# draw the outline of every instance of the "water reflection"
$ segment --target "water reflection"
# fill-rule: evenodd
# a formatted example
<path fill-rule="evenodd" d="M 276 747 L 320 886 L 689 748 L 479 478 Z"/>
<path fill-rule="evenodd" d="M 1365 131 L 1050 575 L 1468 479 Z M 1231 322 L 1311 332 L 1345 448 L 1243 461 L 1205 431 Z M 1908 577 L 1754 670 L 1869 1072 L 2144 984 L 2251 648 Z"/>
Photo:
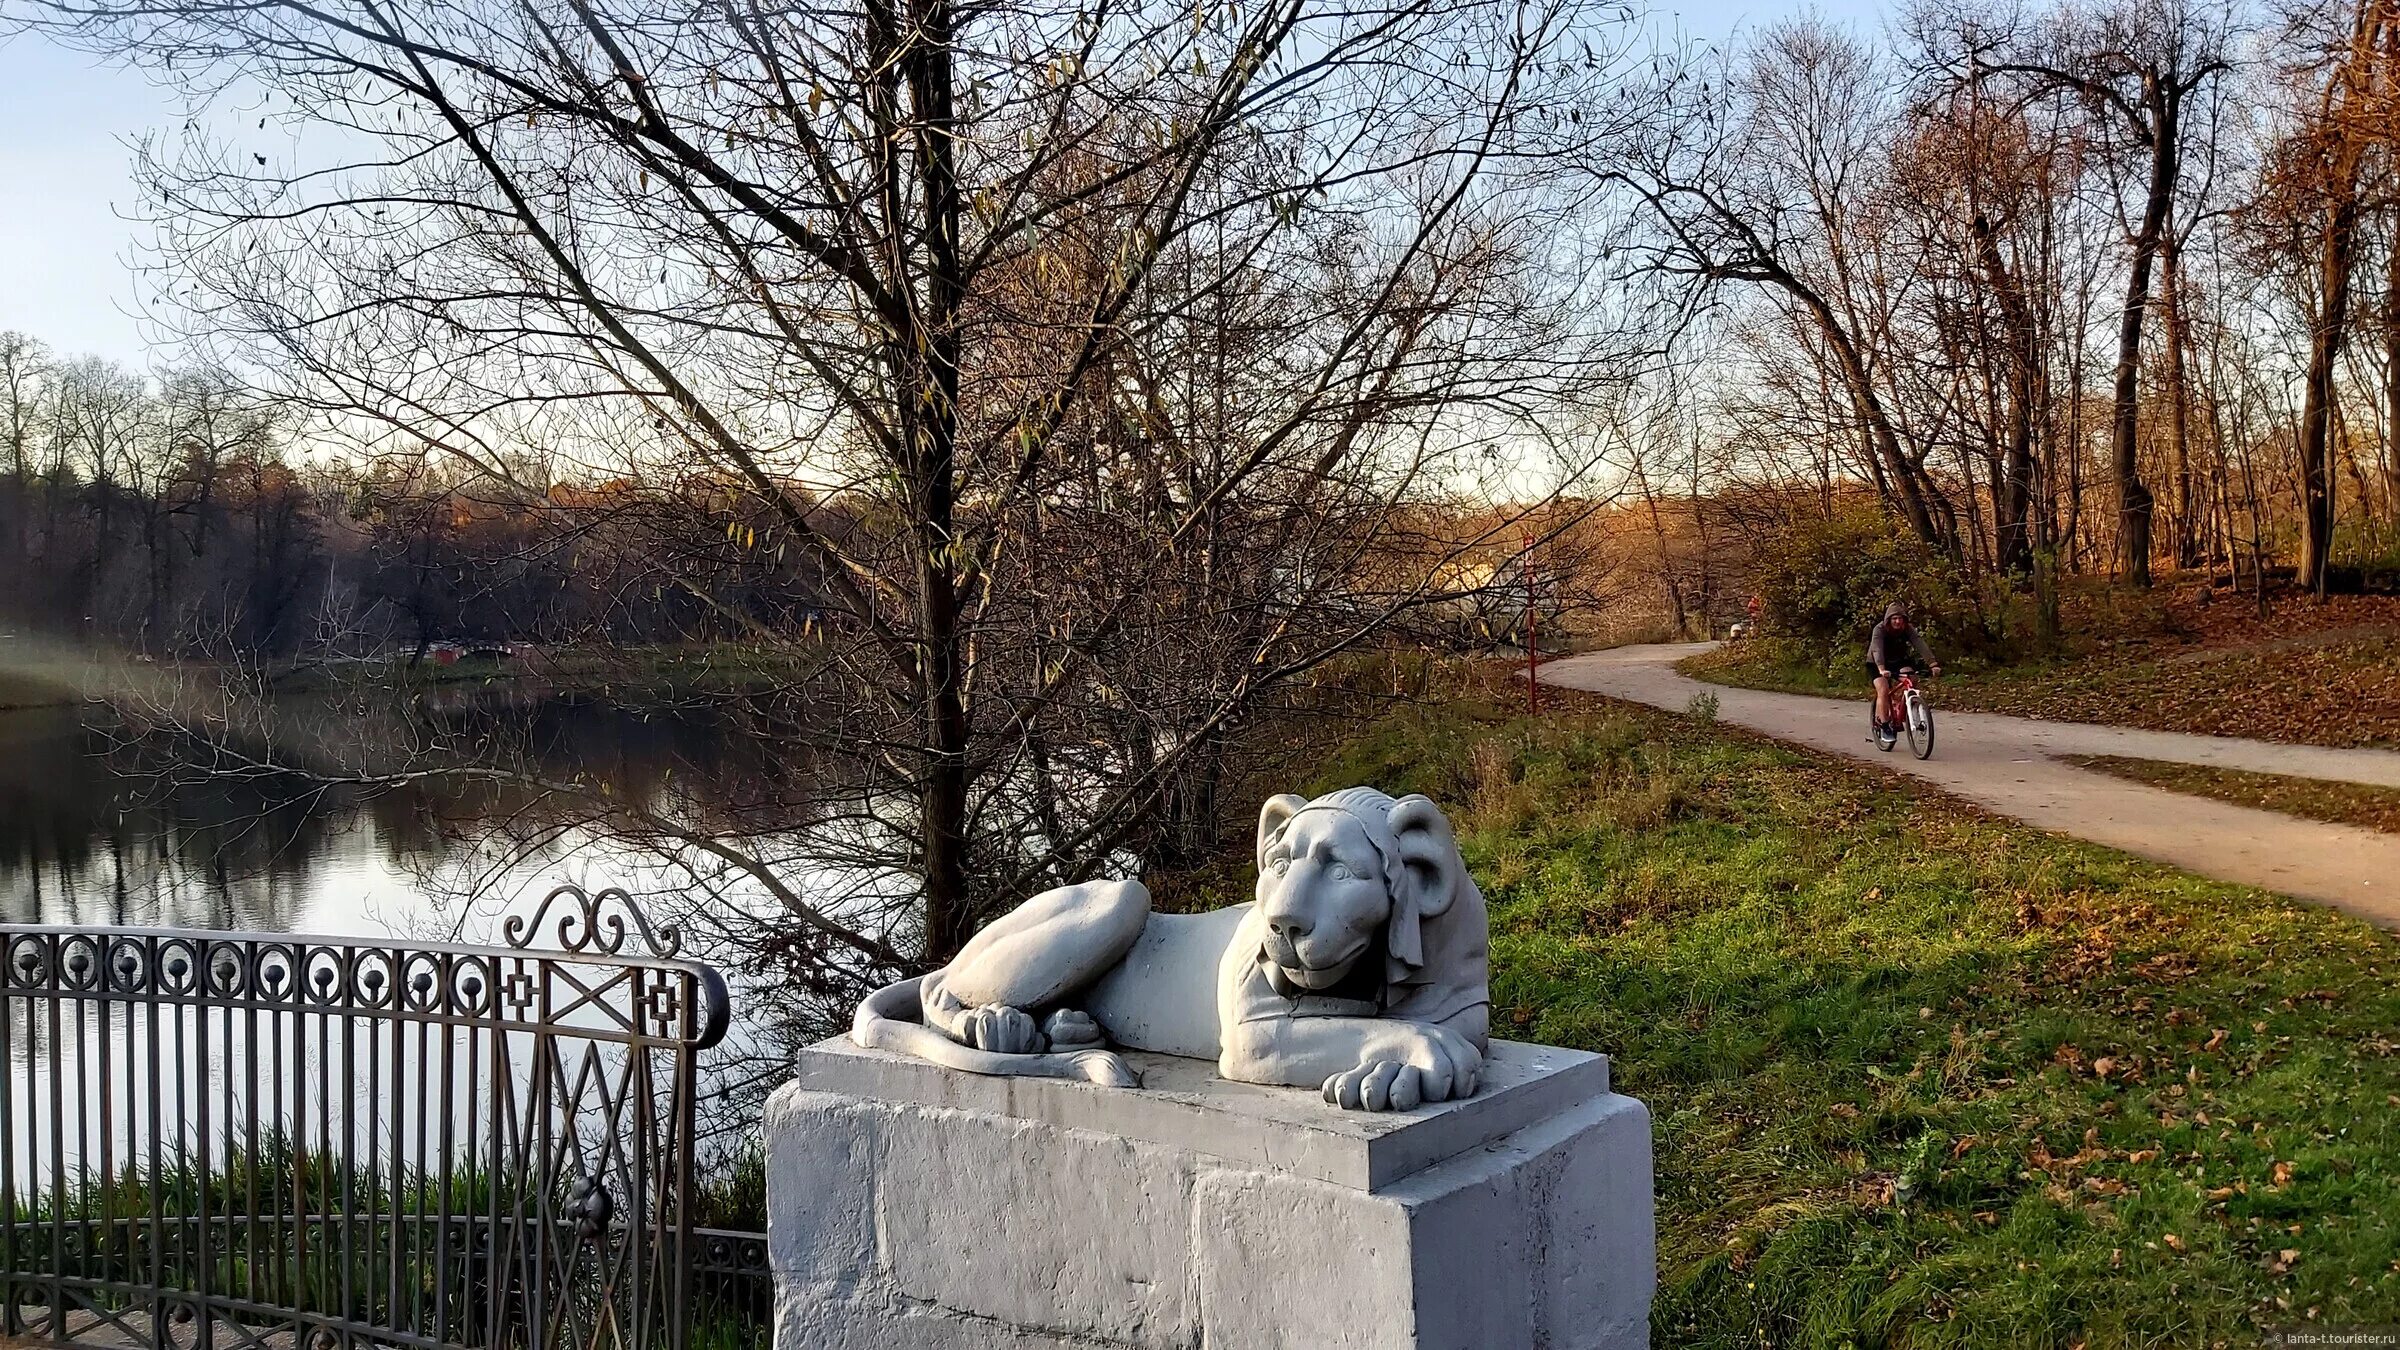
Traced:
<path fill-rule="evenodd" d="M 822 780 L 724 709 L 651 710 L 507 687 L 391 708 L 286 700 L 271 711 L 279 746 L 336 768 L 378 758 L 507 766 L 509 778 L 439 775 L 370 788 L 260 770 L 255 760 L 189 741 L 139 734 L 104 714 L 69 708 L 0 712 L 0 923 L 188 928 L 488 944 L 500 941 L 500 923 L 561 883 L 632 890 L 657 918 L 685 926 L 685 955 L 720 965 L 734 989 L 735 1022 L 725 1041 L 702 1058 L 702 1131 L 720 1139 L 747 1132 L 760 1095 L 785 1077 L 786 1046 L 827 1033 L 843 999 L 794 997 L 784 973 L 760 960 L 766 903 L 736 875 L 694 876 L 708 861 L 627 830 L 619 808 L 636 803 L 789 862 L 783 874 L 825 896 L 865 884 L 812 811 Z M 0 1072 L 32 1073 L 48 1055 L 24 1026 L 16 1027 Z M 94 1026 L 90 1033 L 130 1054 L 134 1045 Z"/>
<path fill-rule="evenodd" d="M 139 925 L 488 940 L 492 914 L 532 888 L 556 883 L 623 884 L 657 868 L 658 856 L 597 826 L 585 800 L 515 783 L 435 777 L 375 790 L 314 782 L 213 761 L 207 750 L 128 738 L 114 725 L 71 707 L 0 713 L 0 922 Z M 451 697 L 415 708 L 408 734 L 335 706 L 285 708 L 282 729 L 297 741 L 323 743 L 332 727 L 346 740 L 435 740 L 542 780 L 591 785 L 609 801 L 657 803 L 672 793 L 682 806 L 758 828 L 798 828 L 806 784 L 723 720 L 700 713 L 668 716 L 572 697 Z"/>
<path fill-rule="evenodd" d="M 274 792 L 255 780 L 139 771 L 74 709 L 39 709 L 0 715 L 0 920 L 46 924 L 104 923 L 291 931 L 301 927 L 362 934 L 388 931 L 368 914 L 396 891 L 390 860 L 409 851 L 387 846 L 377 822 L 349 802 Z"/>

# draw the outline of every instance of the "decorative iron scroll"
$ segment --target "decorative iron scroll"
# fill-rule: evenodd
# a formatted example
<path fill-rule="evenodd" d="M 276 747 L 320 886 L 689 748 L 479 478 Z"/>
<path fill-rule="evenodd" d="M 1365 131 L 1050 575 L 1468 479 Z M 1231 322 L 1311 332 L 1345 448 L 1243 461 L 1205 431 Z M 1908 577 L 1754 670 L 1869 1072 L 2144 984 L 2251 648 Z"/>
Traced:
<path fill-rule="evenodd" d="M 416 946 L 371 940 L 136 928 L 0 926 L 0 1340 L 175 1350 L 401 1350 L 683 1350 L 692 1342 L 762 1345 L 770 1302 L 754 1236 L 694 1228 L 697 1056 L 726 1031 L 727 987 L 714 968 L 676 957 L 677 935 L 649 924 L 625 891 L 560 887 L 498 947 Z M 532 945 L 540 931 L 556 932 L 562 951 Z"/>
<path fill-rule="evenodd" d="M 624 889 L 611 887 L 591 894 L 570 883 L 556 888 L 546 895 L 532 916 L 510 915 L 503 924 L 503 940 L 508 947 L 523 950 L 534 942 L 553 908 L 564 908 L 555 925 L 556 948 L 563 952 L 620 956 L 628 937 L 638 937 L 647 956 L 667 960 L 679 955 L 682 943 L 680 930 L 674 925 L 652 926 L 638 904 Z"/>

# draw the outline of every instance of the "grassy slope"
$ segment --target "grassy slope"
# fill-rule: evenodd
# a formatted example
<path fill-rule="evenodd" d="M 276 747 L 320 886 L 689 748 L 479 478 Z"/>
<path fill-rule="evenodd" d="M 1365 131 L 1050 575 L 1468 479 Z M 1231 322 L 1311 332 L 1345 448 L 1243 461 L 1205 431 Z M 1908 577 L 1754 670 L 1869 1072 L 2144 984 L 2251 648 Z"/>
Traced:
<path fill-rule="evenodd" d="M 2163 788 L 2276 811 L 2305 818 L 2400 833 L 2400 789 L 2150 760 L 2107 756 L 2073 756 L 2071 762 Z"/>
<path fill-rule="evenodd" d="M 2087 588 L 2076 600 L 2068 644 L 2057 657 L 1995 666 L 1964 658 L 1949 659 L 1939 701 L 1950 708 L 2336 746 L 2400 746 L 2400 597 L 2342 597 L 2323 605 L 2302 597 L 2282 596 L 2264 617 L 2247 603 L 2225 598 L 2204 606 L 2183 598 Z M 1832 656 L 1790 640 L 1767 639 L 1728 645 L 1682 664 L 1696 677 L 1736 686 L 1823 695 L 1862 696 L 1867 683 L 1856 655 Z"/>
<path fill-rule="evenodd" d="M 2120 722 L 2149 728 L 2340 746 L 2400 746 L 2400 637 L 2377 635 L 2287 647 L 2217 650 L 2121 663 L 2090 661 L 2053 669 L 2013 669 L 1953 684 L 1944 695 L 1949 706 L 2073 721 Z"/>
<path fill-rule="evenodd" d="M 1383 718 L 1329 764 L 1317 786 L 1367 781 L 1445 801 L 1492 902 L 1499 1034 L 1610 1051 L 1623 1089 L 1648 1101 L 1656 1122 L 1662 1279 L 1655 1330 L 1661 1345 L 2096 1345 L 2245 1343 L 2274 1320 L 2400 1322 L 2400 996 L 2381 967 L 2400 963 L 2400 942 L 2355 921 L 1990 820 L 1897 780 L 1660 716 L 1613 711 L 1563 715 L 1540 725 L 1471 701 Z"/>
<path fill-rule="evenodd" d="M 2400 746 L 2400 638 L 2379 634 L 2285 646 L 2180 651 L 2161 656 L 2120 655 L 1986 668 L 1971 662 L 1947 663 L 1939 700 L 1948 708 L 2332 746 Z M 1683 661 L 1678 668 L 1697 678 L 1734 686 L 1821 695 L 1864 697 L 1864 666 L 1842 661 L 1831 673 L 1792 644 L 1771 639 L 1729 646 Z"/>

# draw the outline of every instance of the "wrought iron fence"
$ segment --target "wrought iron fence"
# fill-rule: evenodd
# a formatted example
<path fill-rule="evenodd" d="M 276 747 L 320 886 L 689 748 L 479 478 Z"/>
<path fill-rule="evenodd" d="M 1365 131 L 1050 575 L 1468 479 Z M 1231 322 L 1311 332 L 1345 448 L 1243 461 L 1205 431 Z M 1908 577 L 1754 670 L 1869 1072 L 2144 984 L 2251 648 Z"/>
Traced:
<path fill-rule="evenodd" d="M 651 927 L 623 892 L 565 888 L 504 926 L 504 946 L 468 947 L 181 930 L 0 926 L 0 1317 L 0 1336 L 87 1345 L 318 1350 L 357 1346 L 653 1350 L 711 1350 L 763 1341 L 768 1296 L 761 1236 L 694 1226 L 696 1057 L 726 1031 L 727 987 L 710 966 L 679 958 L 675 932 Z"/>

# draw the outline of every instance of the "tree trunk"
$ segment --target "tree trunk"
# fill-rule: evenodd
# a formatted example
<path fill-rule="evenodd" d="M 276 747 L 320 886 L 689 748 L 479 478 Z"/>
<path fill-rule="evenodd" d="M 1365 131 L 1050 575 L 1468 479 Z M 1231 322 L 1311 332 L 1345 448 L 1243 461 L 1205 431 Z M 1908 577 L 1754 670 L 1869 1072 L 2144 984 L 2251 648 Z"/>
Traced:
<path fill-rule="evenodd" d="M 1887 467 L 1907 521 L 1920 537 L 1939 552 L 1948 550 L 1921 481 L 1922 469 L 1906 458 L 1860 352 L 1826 301 L 1795 281 L 1786 288 L 1791 289 L 1816 318 L 1829 346 L 1834 350 L 1854 406 L 1864 423 L 1876 460 Z"/>
<path fill-rule="evenodd" d="M 2178 166 L 2176 116 L 2164 85 L 2153 75 L 2146 91 L 2155 113 L 2150 123 L 2151 169 L 2147 200 L 2134 246 L 2118 340 L 2118 356 L 2113 383 L 2111 462 L 2119 497 L 2118 553 L 2121 577 L 2139 586 L 2149 586 L 2153 494 L 2141 479 L 2138 459 L 2139 359 L 2152 270 L 2175 189 Z"/>
<path fill-rule="evenodd" d="M 2299 461 L 2302 519 L 2298 582 L 2301 587 L 2324 597 L 2335 509 L 2330 451 L 2335 374 L 2345 335 L 2359 211 L 2356 193 L 2337 181 L 2333 203 L 2328 206 L 2319 250 L 2320 309 L 2312 328 L 2299 441 Z"/>
<path fill-rule="evenodd" d="M 2167 348 L 2168 441 L 2175 479 L 2174 555 L 2178 568 L 2189 569 L 2199 566 L 2201 554 L 2195 484 L 2190 457 L 2190 397 L 2186 349 L 2187 331 L 2179 289 L 2181 284 L 2178 245 L 2170 230 L 2161 242 L 2161 316 Z"/>
<path fill-rule="evenodd" d="M 2382 315 L 2385 365 L 2383 459 L 2382 467 L 2387 508 L 2400 514 L 2400 223 L 2396 223 L 2393 240 L 2386 254 L 2387 265 Z"/>
<path fill-rule="evenodd" d="M 1983 265 L 2008 325 L 2010 346 L 2005 436 L 2000 481 L 1994 494 L 1995 564 L 2003 576 L 2029 576 L 2034 566 L 2034 434 L 2037 372 L 2034 323 L 2024 296 L 1999 249 L 1996 234 L 1985 215 L 1977 211 L 1971 223 Z"/>
<path fill-rule="evenodd" d="M 910 347 L 895 354 L 921 392 L 901 420 L 918 495 L 915 534 L 920 631 L 917 683 L 923 711 L 925 741 L 919 791 L 919 826 L 926 911 L 926 963 L 937 964 L 953 956 L 977 927 L 968 844 L 971 731 L 965 688 L 966 645 L 957 576 L 956 465 L 961 304 L 960 205 L 953 152 L 952 10 L 948 0 L 920 0 L 909 8 L 911 31 L 899 36 L 913 119 L 916 158 L 926 217 L 922 332 L 901 335 Z"/>

